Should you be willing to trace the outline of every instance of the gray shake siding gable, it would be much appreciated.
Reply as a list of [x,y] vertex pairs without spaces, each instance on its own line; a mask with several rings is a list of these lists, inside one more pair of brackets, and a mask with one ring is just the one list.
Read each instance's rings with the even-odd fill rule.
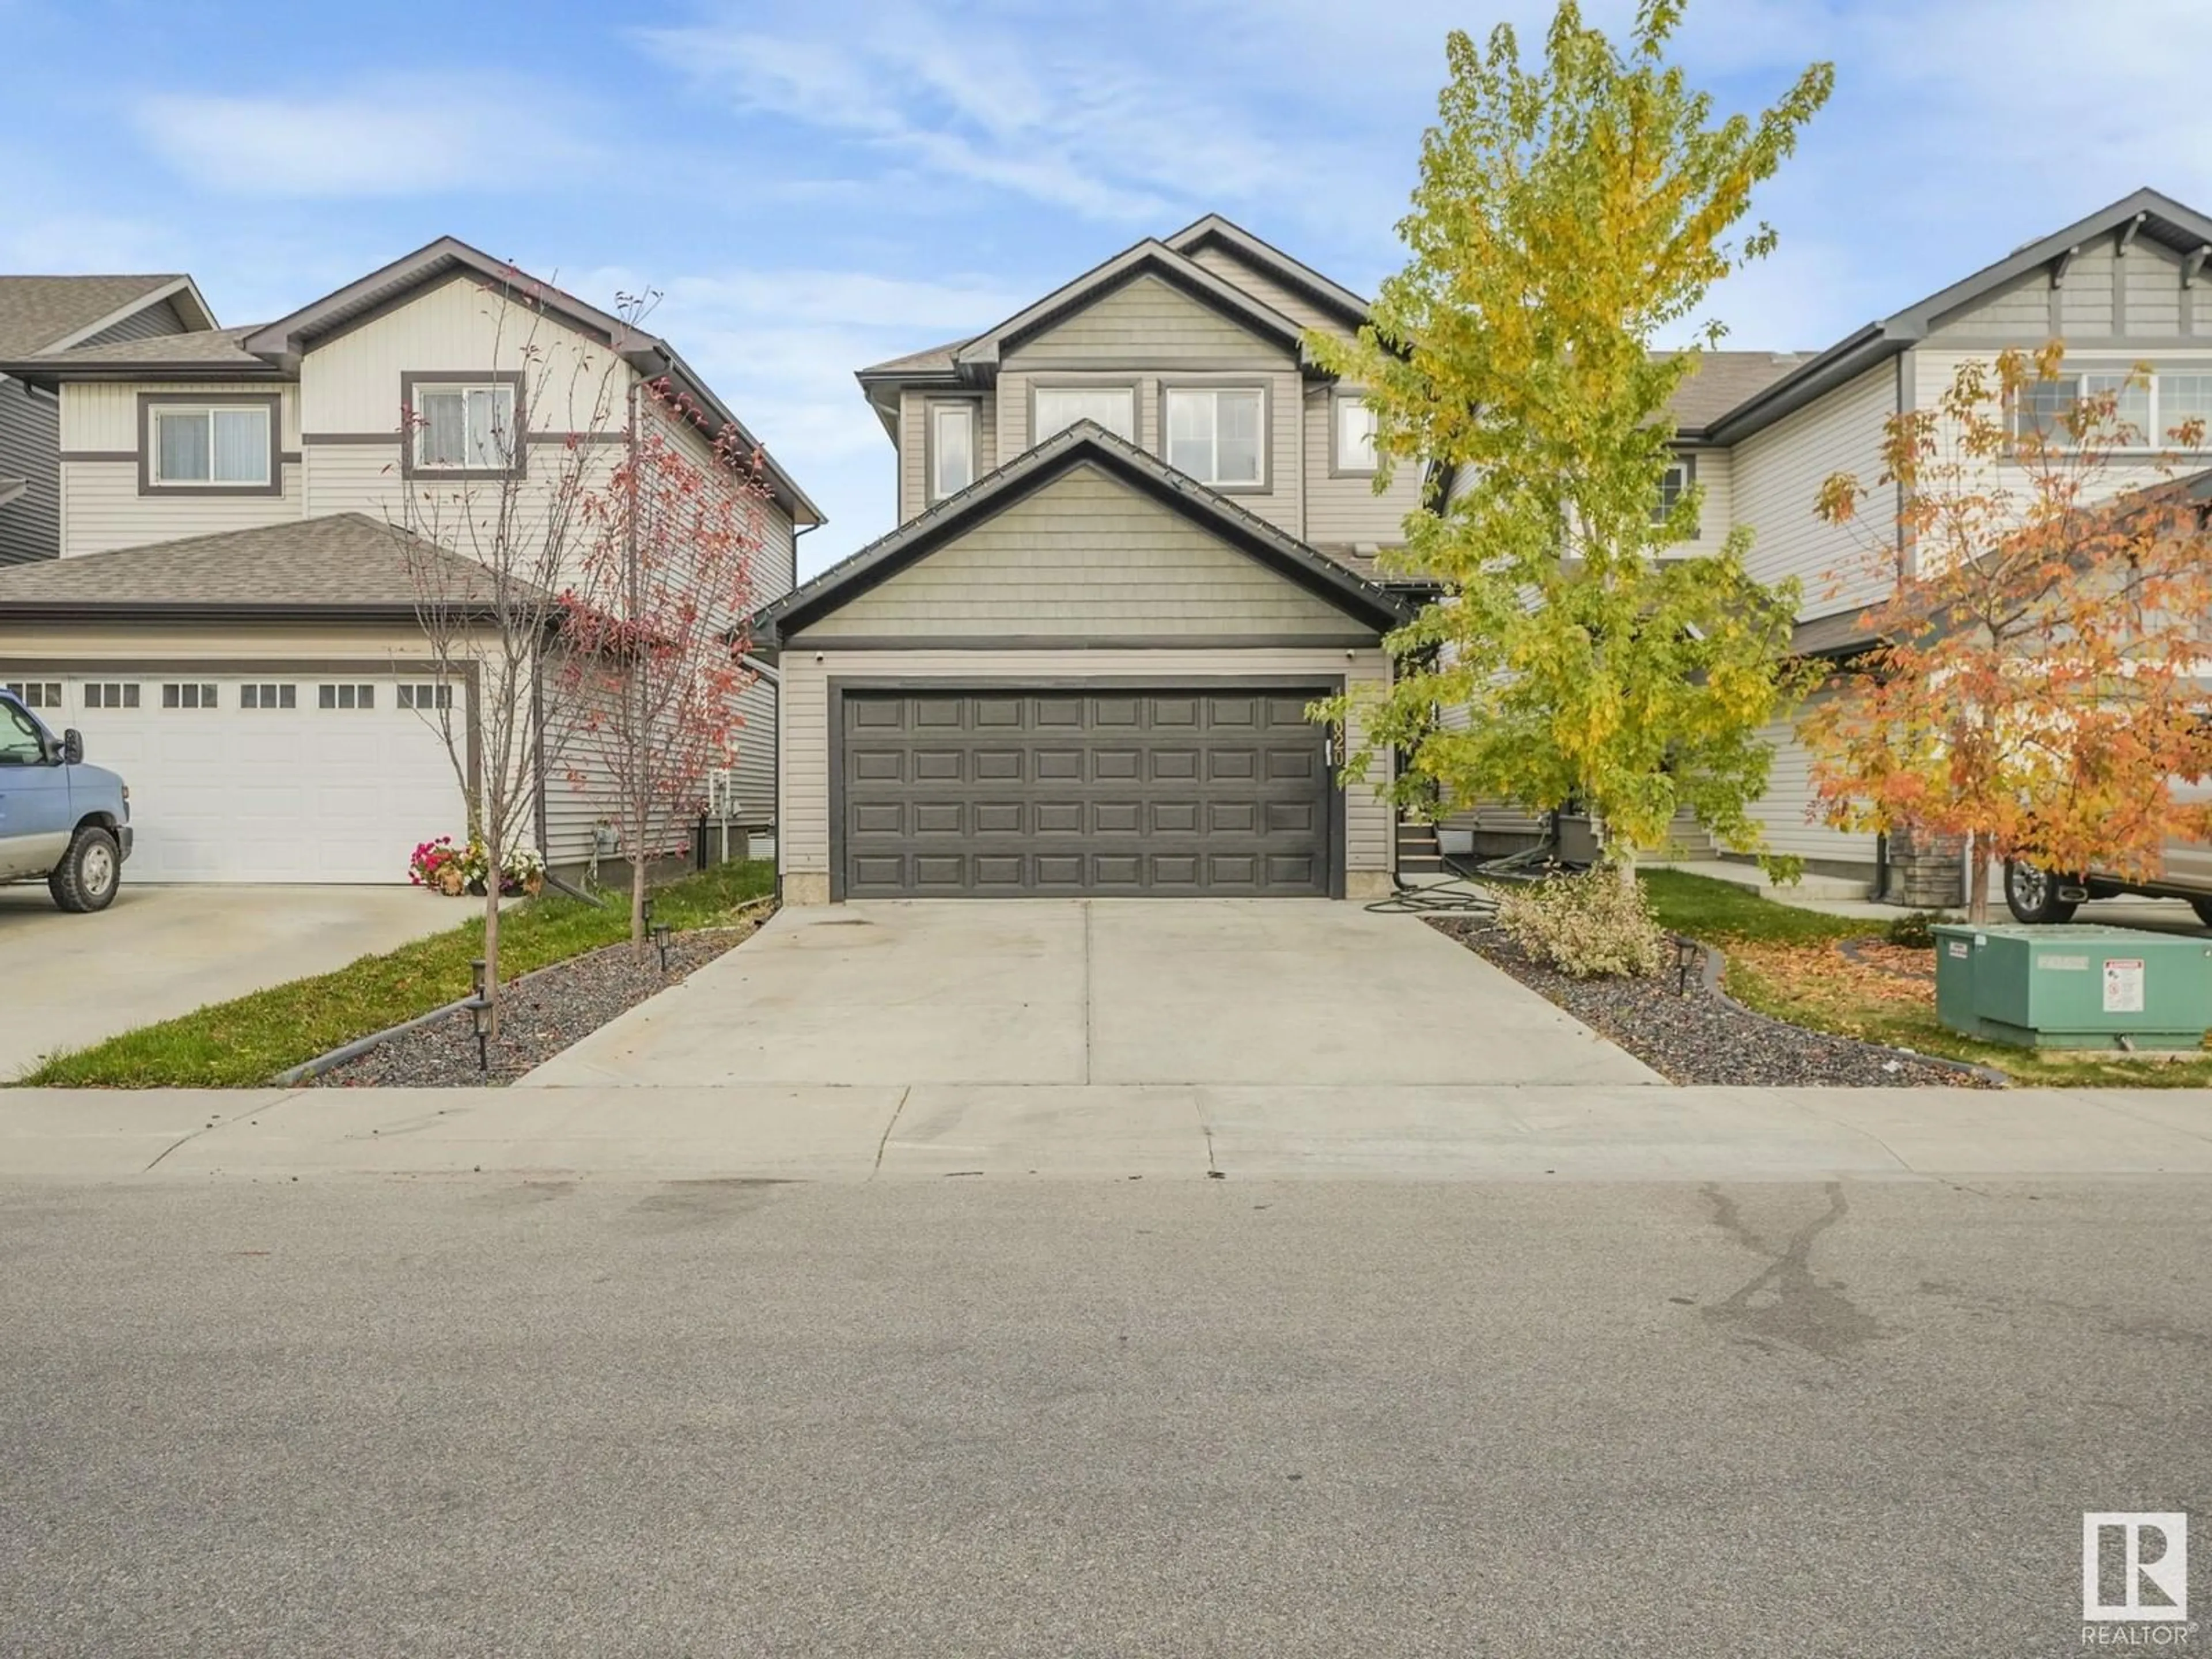
[[1340,640],[1363,632],[1339,608],[1281,578],[1164,505],[1087,465],[1054,480],[793,636],[795,647],[825,640],[906,636],[918,642],[1005,634],[1076,641],[1185,635],[1205,640],[1240,635]]

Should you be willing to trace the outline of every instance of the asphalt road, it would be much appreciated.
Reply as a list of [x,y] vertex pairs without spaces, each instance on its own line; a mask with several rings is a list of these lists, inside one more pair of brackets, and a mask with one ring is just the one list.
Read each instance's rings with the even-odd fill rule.
[[1768,1186],[991,1183],[851,1187],[446,1179],[0,1189],[0,1652],[32,1655],[2033,1655],[2079,1652],[2081,1511],[2212,1508],[2212,1182]]

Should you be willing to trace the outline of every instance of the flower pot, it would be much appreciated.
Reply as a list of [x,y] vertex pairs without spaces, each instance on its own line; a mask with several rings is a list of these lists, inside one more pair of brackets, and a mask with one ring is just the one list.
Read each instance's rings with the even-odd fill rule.
[[440,872],[435,883],[442,893],[449,896],[458,896],[461,895],[465,884],[461,873],[458,869],[448,868]]

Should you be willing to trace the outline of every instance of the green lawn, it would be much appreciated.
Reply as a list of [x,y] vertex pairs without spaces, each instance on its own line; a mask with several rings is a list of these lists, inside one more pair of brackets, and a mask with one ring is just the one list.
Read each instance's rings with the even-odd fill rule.
[[1745,1006],[1801,1025],[1992,1067],[2025,1085],[2192,1087],[2212,1085],[2212,1058],[2172,1060],[2130,1059],[2101,1053],[2069,1057],[1985,1042],[1951,1032],[1938,1023],[1927,983],[1905,981],[1856,965],[1833,948],[1838,939],[1880,938],[1881,922],[1797,909],[1728,883],[1675,871],[1651,871],[1641,877],[1662,926],[1722,948],[1728,957],[1726,990]]
[[[319,976],[289,982],[118,1036],[88,1048],[53,1057],[20,1082],[27,1085],[133,1088],[253,1086],[324,1053],[469,994],[472,959],[481,953],[482,912],[477,901],[438,901],[426,896],[424,902],[448,902],[471,919],[447,931]],[[600,908],[550,892],[507,908],[501,917],[501,974],[503,981],[628,937],[629,914],[623,894]],[[738,862],[669,883],[654,890],[654,917],[681,930],[714,924],[739,905],[774,890],[773,861]]]

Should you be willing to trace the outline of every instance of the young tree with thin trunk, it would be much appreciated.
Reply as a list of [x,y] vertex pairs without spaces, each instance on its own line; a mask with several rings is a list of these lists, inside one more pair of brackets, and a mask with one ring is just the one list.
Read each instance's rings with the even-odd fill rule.
[[[533,845],[540,779],[557,757],[548,746],[562,728],[549,703],[557,687],[546,659],[567,615],[560,595],[596,533],[587,509],[609,467],[601,447],[588,441],[618,418],[630,372],[611,349],[569,332],[544,315],[540,284],[514,269],[482,298],[490,339],[481,381],[415,384],[413,405],[402,409],[401,441],[410,451],[386,510],[415,589],[416,608],[436,682],[430,708],[417,711],[441,739],[465,804],[468,837],[483,847],[486,865],[483,947],[494,1031],[499,1018],[501,872],[512,854]],[[562,434],[558,441],[529,441],[534,410],[540,432]]]
[[559,694],[571,726],[571,781],[583,788],[612,779],[615,823],[629,869],[632,945],[644,949],[647,873],[653,860],[677,848],[703,799],[708,773],[732,763],[743,730],[738,699],[757,678],[745,664],[756,559],[762,544],[768,491],[761,456],[732,424],[714,432],[705,413],[661,381],[632,388],[627,448],[621,464],[585,509],[592,533],[579,574],[562,593]]
[[[1400,664],[1395,684],[1379,702],[1325,706],[1357,733],[1346,776],[1360,777],[1393,746],[1407,762],[1391,787],[1404,805],[1510,800],[1547,811],[1577,801],[1599,822],[1607,859],[1629,870],[1638,849],[1663,845],[1678,810],[1687,808],[1730,847],[1755,848],[1759,832],[1747,809],[1764,790],[1770,753],[1757,734],[1789,701],[1793,591],[1760,586],[1744,569],[1749,533],[1739,528],[1717,550],[1680,557],[1698,520],[1699,489],[1661,506],[1674,436],[1669,399],[1698,364],[1696,352],[1654,351],[1656,337],[1687,325],[1715,282],[1771,251],[1775,234],[1763,224],[1738,235],[1754,186],[1774,173],[1829,93],[1832,70],[1816,64],[1761,116],[1714,119],[1711,99],[1666,60],[1680,0],[1644,0],[1625,47],[1586,26],[1571,0],[1553,18],[1540,63],[1523,64],[1513,30],[1500,25],[1484,50],[1454,32],[1438,123],[1425,137],[1413,212],[1398,227],[1413,258],[1384,288],[1356,343],[1310,335],[1313,354],[1376,408],[1385,479],[1392,465],[1442,464],[1459,480],[1450,496],[1409,517],[1401,567],[1443,591],[1389,642]],[[1723,331],[1711,322],[1690,330],[1702,345]]]
[[1879,644],[1839,674],[1803,722],[1819,809],[1828,823],[1851,831],[1922,830],[1970,839],[1970,917],[1987,919],[1990,860],[2019,860],[2055,875],[2098,869],[2139,881],[2154,876],[2166,840],[2212,838],[2212,805],[2182,791],[2212,771],[2212,538],[2205,526],[2210,473],[2180,477],[2173,454],[2202,451],[2204,422],[2192,418],[2160,434],[2148,430],[2148,370],[2101,375],[2069,372],[2056,341],[2033,356],[2017,350],[1961,366],[1936,408],[1902,412],[1887,422],[1881,474],[1871,485],[1844,473],[1826,481],[1817,509],[1831,523],[1861,526],[1878,599],[1862,619]]

